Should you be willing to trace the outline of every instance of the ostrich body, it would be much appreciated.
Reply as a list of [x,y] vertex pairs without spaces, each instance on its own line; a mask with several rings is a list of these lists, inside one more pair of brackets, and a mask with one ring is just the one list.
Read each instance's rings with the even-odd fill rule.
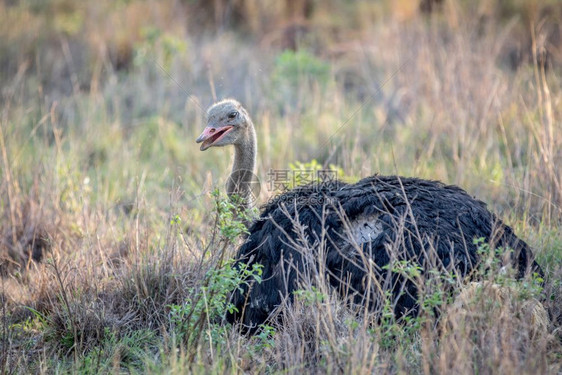
[[[425,276],[429,269],[451,272],[460,278],[467,276],[478,266],[481,255],[474,240],[482,238],[493,248],[509,248],[508,261],[522,278],[530,270],[540,271],[539,266],[533,261],[530,247],[486,208],[486,204],[472,197],[460,188],[439,182],[406,177],[374,175],[351,185],[337,181],[321,184],[301,186],[278,196],[263,207],[259,218],[249,226],[249,234],[238,251],[236,261],[251,265],[257,263],[263,266],[262,282],[244,286],[233,294],[233,302],[238,311],[228,316],[229,321],[239,321],[251,328],[265,322],[271,314],[285,299],[292,300],[294,291],[299,288],[299,278],[310,270],[311,265],[317,266],[321,263],[330,285],[340,292],[345,293],[356,303],[368,303],[372,308],[376,308],[377,294],[382,290],[389,291],[395,316],[414,315],[418,313],[418,284],[404,274],[390,269],[396,262],[419,266]],[[254,126],[246,110],[236,100],[225,100],[212,105],[207,112],[208,125],[197,140],[203,150],[216,146],[235,145],[234,164],[227,188],[228,195],[237,194],[244,198],[249,194],[246,171],[254,171],[257,146]],[[375,275],[378,286],[366,285],[367,274]]]

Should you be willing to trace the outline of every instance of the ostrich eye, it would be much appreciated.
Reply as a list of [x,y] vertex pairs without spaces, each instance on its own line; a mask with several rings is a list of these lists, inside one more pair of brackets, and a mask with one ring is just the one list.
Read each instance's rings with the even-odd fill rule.
[[233,119],[237,117],[238,116],[238,112],[236,111],[234,111],[230,113],[229,112],[228,117],[229,119]]

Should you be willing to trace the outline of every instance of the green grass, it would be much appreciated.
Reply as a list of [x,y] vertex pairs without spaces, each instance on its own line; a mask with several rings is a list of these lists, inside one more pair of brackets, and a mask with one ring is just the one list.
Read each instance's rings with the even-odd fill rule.
[[[221,372],[554,373],[561,371],[562,261],[562,137],[562,69],[553,32],[561,7],[555,1],[529,6],[519,2],[449,2],[436,15],[419,14],[416,2],[314,2],[309,13],[286,5],[267,6],[247,1],[231,3],[240,20],[222,17],[227,8],[211,7],[206,2],[86,1],[51,0],[43,2],[23,1],[0,5],[0,301],[0,373],[217,373]],[[394,321],[382,305],[379,316],[349,305],[323,283],[305,282],[293,305],[284,307],[283,325],[265,327],[260,335],[248,338],[219,319],[228,308],[225,297],[241,280],[229,265],[244,230],[218,192],[224,189],[232,151],[227,148],[200,152],[194,141],[204,127],[204,109],[217,98],[235,97],[249,109],[257,130],[259,147],[258,176],[263,183],[259,200],[265,203],[274,193],[265,188],[269,169],[316,169],[326,165],[338,169],[340,177],[352,181],[375,173],[417,176],[457,184],[484,201],[532,246],[547,278],[540,292],[529,279],[517,284],[494,276],[488,280],[516,291],[505,300],[492,287],[482,288],[462,312],[448,288],[460,281],[439,276],[424,285],[423,315],[405,324]],[[536,331],[529,308],[538,297],[552,318],[546,331]],[[411,264],[397,264],[397,270],[414,279],[418,276]],[[532,57],[544,39],[547,60]],[[439,308],[448,316],[438,323],[431,312]],[[29,261],[29,251],[44,254],[41,262]],[[307,20],[295,20],[291,11]]]

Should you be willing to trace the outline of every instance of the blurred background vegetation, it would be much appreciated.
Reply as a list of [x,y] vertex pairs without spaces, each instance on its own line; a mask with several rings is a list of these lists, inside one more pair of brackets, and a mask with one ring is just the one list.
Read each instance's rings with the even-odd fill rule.
[[96,198],[100,194],[111,201],[130,199],[134,189],[126,181],[154,168],[163,175],[147,177],[146,184],[167,188],[174,176],[183,176],[186,192],[195,194],[206,179],[206,171],[225,171],[228,161],[223,152],[200,154],[191,142],[202,127],[203,110],[216,99],[234,97],[247,106],[255,118],[260,139],[260,173],[271,168],[286,168],[290,161],[317,159],[323,164],[338,163],[350,176],[361,177],[377,172],[419,175],[462,185],[501,208],[528,208],[538,222],[560,217],[559,136],[559,75],[562,59],[562,7],[559,1],[441,1],[437,0],[365,1],[255,1],[251,0],[183,1],[29,1],[7,1],[0,5],[0,85],[2,89],[4,139],[13,175],[29,184],[35,170],[55,143],[71,158],[65,159],[72,172],[89,178]]
[[[47,254],[69,258],[84,271],[77,280],[120,280],[114,272],[134,254],[158,252],[170,233],[170,218],[181,217],[181,232],[197,250],[207,244],[212,226],[213,188],[223,188],[232,149],[212,149],[202,154],[194,141],[204,127],[204,110],[216,100],[233,96],[247,107],[257,128],[259,148],[258,175],[265,182],[269,169],[285,169],[297,162],[341,168],[347,179],[353,180],[376,173],[416,176],[457,184],[484,201],[530,242],[547,268],[559,269],[562,250],[560,226],[562,211],[562,2],[555,0],[379,0],[282,0],[116,0],[7,0],[0,3],[0,260],[0,271],[8,284],[1,296],[5,304],[33,306],[38,311],[55,311],[55,302],[44,296],[48,271],[34,270],[30,259],[39,260]],[[274,193],[262,188],[260,198],[263,203]],[[16,321],[30,315],[18,310]]]

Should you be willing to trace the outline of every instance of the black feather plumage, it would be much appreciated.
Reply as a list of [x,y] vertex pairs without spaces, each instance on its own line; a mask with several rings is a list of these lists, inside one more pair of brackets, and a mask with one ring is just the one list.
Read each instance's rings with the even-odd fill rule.
[[414,315],[418,313],[416,284],[410,280],[384,269],[393,260],[403,260],[419,265],[425,270],[436,265],[441,269],[454,272],[463,278],[477,267],[479,260],[478,247],[473,240],[481,237],[494,248],[512,248],[511,261],[520,278],[530,270],[540,272],[539,266],[533,261],[530,247],[515,235],[512,230],[486,208],[486,204],[472,197],[459,187],[422,179],[391,176],[373,176],[352,184],[337,182],[299,187],[278,196],[264,207],[260,216],[249,228],[249,234],[238,251],[236,261],[251,264],[258,263],[263,265],[262,282],[244,286],[231,297],[238,311],[228,316],[229,322],[240,321],[246,326],[255,327],[265,321],[284,298],[293,299],[293,293],[299,286],[299,275],[304,273],[312,262],[324,262],[328,280],[334,288],[352,293],[354,302],[363,303],[369,292],[365,285],[366,261],[371,262],[380,283],[391,292],[395,316]]

